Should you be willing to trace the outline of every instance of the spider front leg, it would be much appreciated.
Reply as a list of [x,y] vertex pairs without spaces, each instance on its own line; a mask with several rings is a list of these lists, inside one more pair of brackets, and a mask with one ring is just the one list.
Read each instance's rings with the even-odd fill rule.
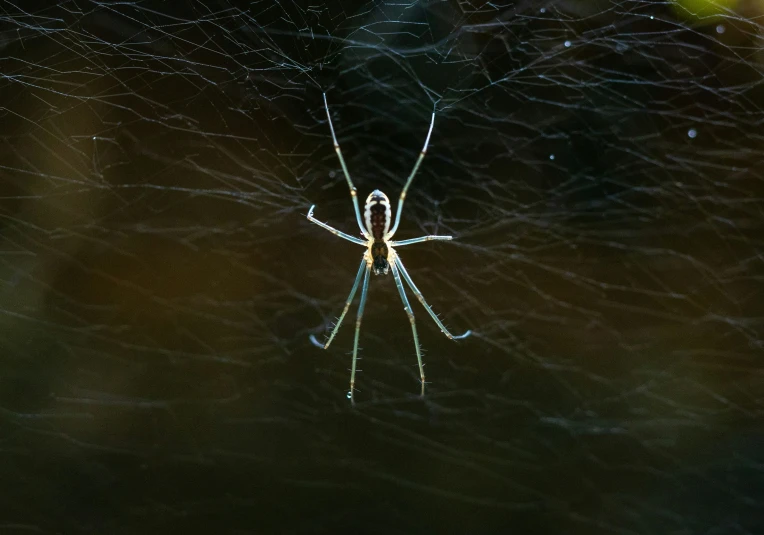
[[347,299],[343,310],[325,344],[320,344],[316,339],[314,335],[310,334],[310,339],[313,344],[320,348],[327,349],[338,331],[347,312],[353,300],[361,280],[365,267],[367,267],[367,261],[364,255],[361,261],[354,284]]
[[410,322],[415,345],[416,353],[419,367],[421,383],[421,391],[420,395],[424,397],[425,385],[425,376],[424,372],[420,346],[416,327],[414,314],[406,295],[405,290],[398,272],[398,267],[394,258],[393,261],[390,263],[394,279],[404,306],[406,312]]
[[404,279],[429,314],[444,334],[450,339],[456,340],[466,338],[471,334],[471,330],[468,330],[464,333],[460,335],[454,335],[449,332],[428,304],[420,290],[418,289],[409,275],[402,263],[399,256],[396,255],[394,259],[393,265],[398,267]]
[[355,405],[354,394],[355,377],[357,362],[357,357],[359,338],[361,322],[367,297],[369,280],[369,276],[371,269],[371,263],[364,258],[366,265],[365,273],[360,301],[357,315],[354,339],[353,354],[351,372],[350,387],[349,396],[352,404]]

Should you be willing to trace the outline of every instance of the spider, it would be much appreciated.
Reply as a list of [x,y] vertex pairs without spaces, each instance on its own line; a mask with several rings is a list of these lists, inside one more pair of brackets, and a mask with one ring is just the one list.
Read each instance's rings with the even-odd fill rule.
[[314,204],[306,215],[308,220],[342,238],[366,248],[361,261],[355,280],[343,310],[325,344],[320,344],[312,334],[309,338],[316,346],[327,349],[337,333],[363,278],[362,290],[356,321],[349,392],[348,397],[354,404],[354,393],[358,346],[361,322],[367,297],[369,278],[371,270],[376,275],[386,275],[390,269],[411,325],[421,380],[421,396],[424,396],[425,376],[414,314],[407,298],[402,279],[405,281],[440,329],[449,339],[456,340],[465,338],[471,334],[470,329],[458,336],[451,334],[430,307],[404,267],[395,248],[433,240],[453,240],[452,236],[442,235],[431,235],[399,241],[391,241],[399,226],[403,206],[409,186],[425,156],[434,125],[435,115],[433,110],[430,127],[422,150],[399,196],[397,211],[392,230],[390,226],[392,217],[390,201],[386,195],[379,190],[375,190],[366,198],[363,220],[360,212],[356,189],[352,181],[334,131],[325,92],[323,96],[326,112],[336,154],[349,187],[357,222],[364,239],[352,236],[313,218]]

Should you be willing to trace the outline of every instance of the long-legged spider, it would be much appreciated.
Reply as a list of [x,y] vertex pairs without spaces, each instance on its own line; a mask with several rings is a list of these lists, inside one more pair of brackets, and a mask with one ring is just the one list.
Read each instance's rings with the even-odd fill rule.
[[425,156],[434,125],[435,115],[433,111],[430,127],[422,150],[400,194],[394,225],[390,230],[392,214],[388,197],[379,190],[375,190],[366,198],[363,221],[360,214],[357,192],[344,161],[333,127],[326,97],[324,93],[324,104],[333,140],[334,148],[349,187],[357,221],[364,239],[351,236],[315,219],[313,215],[314,205],[310,209],[307,215],[308,220],[342,238],[366,248],[353,285],[342,312],[325,344],[321,344],[311,335],[311,341],[319,347],[327,349],[334,338],[350,306],[363,277],[363,283],[355,330],[349,397],[354,403],[354,389],[360,327],[368,290],[369,274],[373,269],[374,275],[387,274],[390,267],[410,322],[414,340],[421,380],[421,395],[424,396],[425,382],[424,369],[414,315],[406,295],[401,278],[405,281],[440,329],[451,340],[463,339],[471,334],[470,329],[458,336],[451,334],[430,307],[404,267],[394,248],[432,240],[452,240],[452,236],[440,235],[431,235],[399,241],[391,241],[399,226],[404,201],[409,187],[417,171]]

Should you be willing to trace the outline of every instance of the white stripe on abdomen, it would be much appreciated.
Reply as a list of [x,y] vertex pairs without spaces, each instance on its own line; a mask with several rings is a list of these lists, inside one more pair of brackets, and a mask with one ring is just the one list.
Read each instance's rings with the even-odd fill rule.
[[365,203],[364,216],[364,220],[367,230],[375,240],[382,240],[389,230],[391,222],[391,209],[389,200],[387,196],[379,190],[374,190],[368,197]]

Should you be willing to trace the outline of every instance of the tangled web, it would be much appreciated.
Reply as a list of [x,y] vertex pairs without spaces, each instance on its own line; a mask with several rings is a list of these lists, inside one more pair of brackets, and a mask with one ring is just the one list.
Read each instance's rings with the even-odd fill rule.
[[[764,525],[763,235],[764,231],[764,4],[757,0],[655,2],[628,0],[480,2],[475,0],[187,2],[0,2],[0,386],[0,526],[4,533],[289,533],[349,531],[353,533],[760,533]],[[377,187],[395,199],[421,148],[433,108],[437,115],[429,152],[410,191],[397,238],[452,233],[456,240],[415,245],[401,252],[412,277],[447,326],[475,334],[457,344],[443,337],[418,303],[414,303],[430,385],[422,400],[411,332],[391,277],[372,277],[363,327],[355,409],[346,400],[354,311],[327,352],[308,342],[327,333],[349,293],[362,250],[305,221],[311,203],[319,219],[354,235],[358,229],[323,110],[325,90],[344,154],[362,199]]]

